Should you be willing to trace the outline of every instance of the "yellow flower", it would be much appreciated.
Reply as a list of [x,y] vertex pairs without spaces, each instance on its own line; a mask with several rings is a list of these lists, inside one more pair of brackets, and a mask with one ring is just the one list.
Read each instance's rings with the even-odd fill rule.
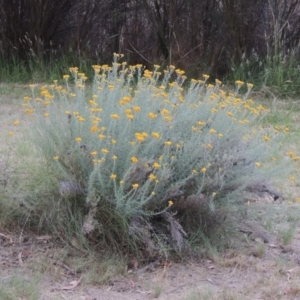
[[138,112],[142,109],[138,106],[134,106],[133,109],[135,112]]
[[294,176],[290,176],[289,180],[291,181],[295,181],[295,177]]
[[85,121],[85,118],[81,117],[83,116],[79,116],[77,117],[78,121],[83,122]]
[[135,136],[138,141],[143,142],[148,136],[148,134],[144,132],[140,133],[137,132],[136,134],[135,132]]
[[221,85],[222,83],[223,82],[217,79],[215,79],[215,81],[217,85]]
[[289,130],[288,126],[287,128],[286,126],[283,130],[283,133],[287,133]]
[[203,167],[201,170],[202,173],[206,173],[207,169],[208,168]]
[[241,86],[245,83],[242,81],[238,80],[234,82],[236,83],[235,84],[239,86]]
[[28,114],[31,114],[35,111],[32,109],[27,109],[24,111]]
[[90,130],[92,134],[93,133],[96,132],[98,129],[99,128],[95,125],[93,125]]
[[19,126],[19,121],[17,120],[13,122],[13,125],[17,126],[18,124]]
[[287,154],[292,158],[294,157],[294,152],[293,151],[289,151]]
[[258,167],[262,166],[261,165],[261,163],[257,162],[255,162],[255,166]]
[[127,118],[131,120],[134,119],[134,115],[130,114],[125,115],[127,116]]
[[140,186],[139,185],[137,182],[136,184],[132,184],[132,188],[134,189],[136,189]]
[[266,142],[272,141],[271,140],[271,138],[266,135],[263,136],[265,137],[263,137]]
[[203,74],[204,79],[207,80],[210,76],[206,74]]
[[248,89],[252,89],[254,85],[251,83],[247,83],[247,87]]
[[165,144],[167,146],[171,146],[172,144],[172,142],[170,141],[166,141]]
[[131,160],[133,163],[137,163],[138,161],[138,157],[137,159],[134,155],[132,158],[131,156]]
[[157,139],[161,138],[160,137],[160,134],[157,132],[152,132],[152,136]]
[[208,149],[212,149],[213,147],[211,144],[207,144],[207,147]]
[[192,172],[193,174],[197,174],[199,172],[197,170],[193,169]]
[[118,142],[116,140],[112,139],[111,142],[112,144],[116,144]]
[[105,148],[103,148],[102,147],[101,152],[105,154],[109,153],[109,150]]
[[164,119],[167,123],[168,122],[172,120],[172,116],[165,116]]
[[153,166],[156,170],[157,169],[160,167],[160,164],[156,162],[153,164]]
[[169,199],[168,204],[169,207],[173,205],[174,203],[171,199],[170,201]]
[[44,113],[45,118],[46,117],[49,117],[49,113]]
[[155,114],[152,112],[151,111],[148,115],[149,118],[151,119],[155,119],[157,116],[157,114]]
[[110,177],[112,179],[114,179],[118,176],[115,174],[111,174]]
[[91,112],[95,113],[96,112],[101,112],[102,110],[102,108],[91,108]]
[[149,176],[149,178],[151,181],[156,179],[156,176],[155,175],[151,173]]
[[118,114],[112,114],[109,116],[113,119],[118,119],[119,118]]
[[126,104],[127,103],[131,101],[131,97],[130,96],[126,96],[122,98],[122,102],[123,100]]
[[54,160],[58,160],[59,158],[59,156],[54,156],[53,158]]
[[170,113],[167,109],[162,109],[161,113],[162,115],[166,115]]
[[63,75],[63,79],[68,80],[70,76],[68,75]]
[[120,182],[120,185],[123,185],[124,183],[124,181],[122,179]]
[[213,191],[212,196],[215,197],[217,193],[215,191],[214,193]]
[[96,101],[92,100],[89,100],[89,103],[94,106],[97,106],[98,105]]
[[211,134],[213,134],[217,132],[215,129],[210,129],[209,132]]
[[81,142],[82,138],[81,140],[81,137],[78,137],[76,138],[75,139],[76,142]]
[[96,156],[97,155],[97,151],[93,151],[90,153],[92,156]]
[[294,161],[299,161],[300,159],[300,157],[298,156],[296,156],[294,157],[293,158]]
[[11,136],[15,135],[14,134],[14,132],[10,131],[9,134]]
[[112,158],[113,160],[117,160],[115,159],[119,158],[115,155],[113,155]]

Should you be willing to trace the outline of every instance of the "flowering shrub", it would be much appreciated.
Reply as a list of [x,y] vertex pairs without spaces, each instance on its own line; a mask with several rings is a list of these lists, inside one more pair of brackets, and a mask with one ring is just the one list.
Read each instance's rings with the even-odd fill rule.
[[229,204],[242,200],[243,193],[257,186],[263,187],[274,170],[266,167],[272,157],[270,153],[274,143],[274,130],[263,130],[252,126],[267,112],[265,108],[248,98],[253,84],[247,83],[247,92],[241,99],[237,93],[244,83],[237,80],[235,93],[228,93],[223,90],[221,81],[217,80],[215,85],[207,84],[208,75],[203,75],[204,80],[192,80],[186,90],[182,86],[185,80],[184,72],[171,66],[162,73],[158,71],[159,66],[154,66],[154,71],[145,70],[142,65],[128,66],[124,63],[118,63],[120,56],[115,53],[113,65],[93,66],[95,73],[92,86],[85,84],[87,77],[76,68],[70,69],[75,85],[71,83],[69,75],[64,75],[65,86],[60,86],[56,80],[52,86],[41,86],[38,96],[35,86],[31,86],[33,97],[25,97],[25,110],[32,118],[33,139],[49,165],[57,175],[62,196],[69,202],[77,198],[83,199],[82,204],[87,210],[82,229],[87,236],[112,247],[124,249],[144,249],[148,255],[156,255],[167,248],[181,252],[189,248],[189,238],[200,232],[205,234],[209,228],[220,224],[220,213]]

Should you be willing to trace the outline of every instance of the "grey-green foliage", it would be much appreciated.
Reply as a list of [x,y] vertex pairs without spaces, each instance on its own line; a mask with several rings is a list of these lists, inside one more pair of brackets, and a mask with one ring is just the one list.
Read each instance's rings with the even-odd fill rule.
[[30,109],[35,109],[32,129],[34,140],[49,165],[57,174],[59,182],[69,182],[71,187],[75,185],[79,197],[84,197],[89,211],[83,225],[83,231],[94,239],[122,249],[144,247],[150,255],[170,248],[182,251],[187,249],[188,236],[202,230],[202,234],[223,222],[225,207],[242,199],[242,195],[245,190],[255,191],[256,186],[260,191],[269,181],[277,168],[270,163],[272,149],[277,150],[276,137],[272,129],[260,129],[253,126],[266,113],[266,109],[247,98],[252,88],[251,84],[247,84],[247,93],[242,97],[238,97],[238,90],[244,83],[238,81],[235,93],[225,93],[218,80],[215,86],[207,85],[205,81],[192,80],[189,88],[183,90],[182,85],[185,79],[184,72],[171,66],[163,75],[157,69],[151,73],[140,65],[127,67],[125,63],[118,64],[116,54],[113,66],[94,66],[95,75],[92,87],[84,84],[86,77],[75,68],[70,69],[75,81],[74,87],[67,79],[66,88],[56,84],[42,88],[42,97],[37,97],[33,89],[33,100],[28,101]]

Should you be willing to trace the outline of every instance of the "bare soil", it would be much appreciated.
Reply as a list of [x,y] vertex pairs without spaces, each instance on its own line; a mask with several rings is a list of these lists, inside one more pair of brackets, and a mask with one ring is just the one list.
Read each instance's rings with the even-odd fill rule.
[[[290,205],[283,203],[256,205],[260,208],[255,210],[256,216],[265,209],[273,213],[273,229],[267,232],[261,225],[266,219],[266,213],[263,214],[263,222],[254,224],[254,220],[249,227],[249,222],[244,224],[237,236],[239,240],[238,247],[219,254],[214,254],[209,258],[194,260],[185,260],[180,262],[160,260],[145,266],[127,266],[126,271],[109,279],[102,285],[93,284],[88,269],[83,272],[77,271],[79,267],[68,264],[69,259],[63,253],[65,249],[59,248],[51,236],[19,235],[12,235],[6,232],[0,232],[0,265],[1,271],[0,280],[4,282],[17,274],[26,280],[38,273],[41,279],[39,284],[40,294],[40,299],[80,299],[84,300],[101,299],[105,300],[146,299],[217,299],[300,299],[300,284],[298,280],[300,273],[300,230],[296,227],[292,241],[285,246],[279,232],[289,224],[289,223],[300,211],[298,204]],[[264,242],[262,236],[268,235],[268,240]],[[93,263],[101,264],[101,258]],[[280,213],[284,214],[287,218],[280,217]],[[278,219],[276,225],[276,215]],[[248,227],[248,232],[244,226]]]

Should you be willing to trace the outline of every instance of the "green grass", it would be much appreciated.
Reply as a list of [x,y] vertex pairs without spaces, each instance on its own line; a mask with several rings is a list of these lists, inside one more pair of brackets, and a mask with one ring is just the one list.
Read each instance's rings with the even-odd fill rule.
[[66,55],[59,58],[52,56],[46,60],[38,60],[33,58],[29,58],[25,61],[20,60],[15,57],[11,57],[10,60],[0,58],[0,81],[3,83],[16,83],[20,84],[29,83],[50,83],[54,80],[62,77],[62,75],[66,73],[69,67],[76,66],[86,73],[92,79],[91,65],[94,63],[90,59],[84,56],[80,58],[75,55],[73,56],[66,56]]
[[40,290],[40,278],[35,276],[28,278],[18,275],[6,276],[8,277],[0,279],[0,300],[14,300],[18,299],[35,300],[39,300],[41,295]]
[[233,82],[238,79],[248,82],[252,82],[255,86],[255,91],[259,91],[268,97],[272,97],[277,96],[284,100],[293,98],[294,100],[299,95],[300,89],[300,82],[298,62],[299,61],[298,56],[299,49],[295,49],[286,55],[284,54],[272,57],[267,56],[265,57],[258,57],[255,53],[247,57],[243,57],[241,62],[236,66],[232,61],[231,66],[231,72],[228,73],[226,77],[227,78],[226,82]]
[[285,246],[289,245],[293,239],[295,235],[297,226],[295,225],[297,224],[292,224],[289,226],[290,227],[284,230],[282,228],[279,233],[282,243]]

